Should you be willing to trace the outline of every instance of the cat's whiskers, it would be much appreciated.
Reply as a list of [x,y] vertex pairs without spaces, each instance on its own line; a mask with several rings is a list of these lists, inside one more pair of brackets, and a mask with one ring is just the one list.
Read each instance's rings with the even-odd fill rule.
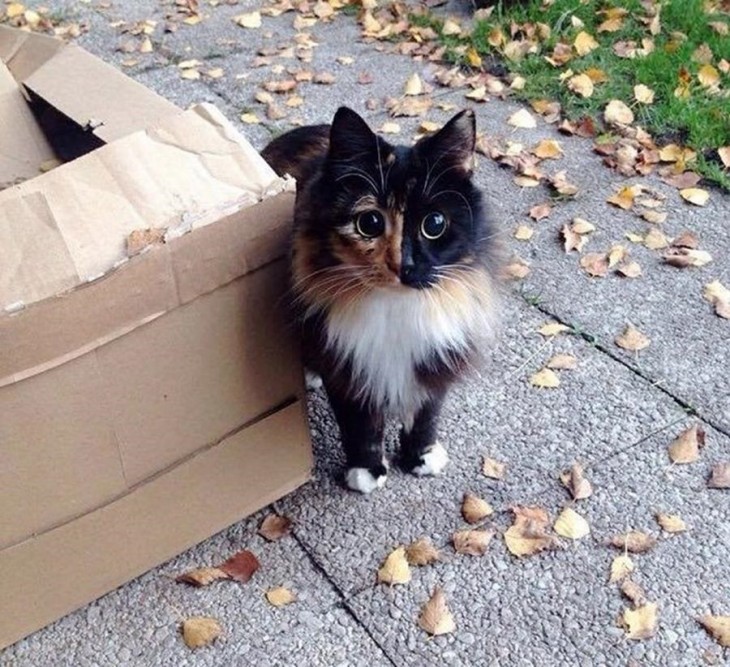
[[377,152],[377,157],[381,183],[381,188],[380,193],[384,194],[386,190],[385,185],[385,181],[382,164],[380,141],[376,135],[375,140]]
[[304,283],[312,280],[316,277],[325,274],[351,271],[355,268],[367,268],[367,265],[335,265],[333,266],[328,266],[317,270],[303,276],[296,280],[292,285],[292,289],[296,290],[299,287]]
[[472,207],[466,197],[461,193],[455,190],[443,190],[429,197],[433,200],[436,200],[439,196],[447,194],[452,194],[456,195],[461,198],[464,202],[469,212],[470,220],[470,224],[473,228],[474,222],[474,218],[473,211]]
[[381,191],[373,178],[365,171],[351,166],[348,171],[336,178],[335,181],[338,182],[347,178],[359,178],[365,181],[372,189],[374,193],[381,194]]

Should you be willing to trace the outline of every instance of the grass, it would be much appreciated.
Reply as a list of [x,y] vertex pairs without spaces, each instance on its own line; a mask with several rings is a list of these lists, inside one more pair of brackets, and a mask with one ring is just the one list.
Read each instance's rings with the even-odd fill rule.
[[[525,87],[515,95],[526,100],[547,99],[560,101],[564,116],[573,119],[586,115],[599,119],[606,104],[613,99],[623,100],[634,110],[637,123],[649,131],[659,143],[678,143],[692,147],[698,152],[696,170],[708,180],[730,190],[730,173],[719,160],[716,149],[730,145],[730,74],[720,72],[718,65],[723,59],[730,62],[730,36],[718,34],[708,23],[718,21],[730,26],[730,14],[705,12],[706,0],[665,0],[662,4],[660,33],[652,37],[640,19],[646,15],[639,0],[556,0],[546,8],[540,0],[518,2],[499,2],[489,19],[476,20],[472,34],[465,39],[442,35],[440,22],[431,20],[430,25],[436,29],[452,57],[459,58],[464,46],[472,46],[482,56],[499,56],[508,70],[525,78]],[[509,25],[542,23],[550,27],[550,37],[535,41],[538,52],[519,59],[510,59],[503,56],[503,46],[496,48],[488,42],[498,27],[510,39]],[[559,41],[572,45],[580,30],[588,32],[598,41],[599,47],[583,57],[575,56],[561,67],[555,67],[545,60]],[[569,68],[577,74],[592,68],[601,69],[609,80],[595,86],[592,97],[583,98],[571,92],[558,77]],[[698,82],[697,74],[702,64],[693,59],[694,51],[705,43],[712,52],[712,64],[720,75],[719,90],[729,95],[712,94]],[[653,38],[656,49],[648,55],[636,59],[620,58],[611,47],[618,41],[632,40],[641,43],[642,38]],[[618,31],[598,33],[597,27],[607,18],[598,11],[620,6],[628,11]],[[643,83],[655,92],[654,104],[641,104],[635,101],[633,87]],[[691,77],[688,97],[680,98],[675,95],[680,72],[684,67]],[[573,16],[583,22],[582,28],[574,26]],[[517,33],[513,39],[523,39],[522,33]]]

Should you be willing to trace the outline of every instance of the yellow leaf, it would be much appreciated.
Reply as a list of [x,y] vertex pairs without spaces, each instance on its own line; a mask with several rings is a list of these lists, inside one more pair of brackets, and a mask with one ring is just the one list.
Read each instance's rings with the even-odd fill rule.
[[607,123],[617,125],[630,125],[634,120],[634,115],[630,108],[623,102],[619,100],[611,100],[608,104],[604,112],[604,117]]
[[417,96],[423,94],[424,90],[423,83],[420,77],[417,73],[413,73],[409,78],[406,83],[405,87],[404,94],[408,96]]
[[508,264],[504,267],[505,276],[509,279],[514,280],[519,280],[524,278],[530,273],[530,267],[520,260],[521,261],[515,261]]
[[220,624],[216,619],[208,617],[191,617],[183,621],[182,628],[183,639],[189,648],[196,648],[204,646],[212,642],[222,634],[222,628]]
[[720,75],[716,68],[710,64],[705,64],[700,69],[697,76],[701,86],[708,87],[716,86],[720,80]]
[[487,38],[488,43],[494,48],[498,48],[505,43],[506,39],[504,34],[500,27],[494,26],[490,31]]
[[411,573],[405,553],[405,547],[399,547],[389,554],[384,563],[378,571],[377,578],[378,582],[382,583],[397,584],[405,584],[411,581]]
[[199,70],[195,69],[183,69],[180,74],[181,78],[188,80],[197,80],[201,78],[201,74]]
[[482,473],[487,477],[500,480],[504,478],[506,466],[506,464],[497,461],[489,457],[485,457],[483,462]]
[[616,17],[614,18],[610,18],[600,24],[597,28],[597,32],[615,32],[622,28],[623,23],[623,19],[620,17]]
[[636,609],[626,609],[623,614],[623,622],[626,628],[626,637],[635,640],[641,640],[650,638],[656,633],[657,617],[657,607],[656,603],[648,602],[646,604]]
[[583,235],[583,234],[587,234],[592,232],[596,229],[594,225],[588,221],[584,219],[579,217],[575,217],[572,221],[571,229],[576,233]]
[[611,572],[609,582],[614,583],[620,581],[625,578],[634,571],[634,563],[628,555],[621,555],[614,558],[611,565]]
[[153,50],[153,45],[149,37],[145,36],[138,50],[142,53],[151,53]]
[[680,196],[687,201],[698,206],[705,206],[709,198],[709,192],[700,188],[687,188],[680,191]]
[[631,186],[625,186],[606,200],[607,202],[617,206],[625,210],[629,210],[633,205],[635,197],[642,193],[642,187],[637,185],[633,185]]
[[725,287],[720,281],[716,280],[705,286],[703,294],[704,298],[715,306],[715,311],[717,315],[726,319],[730,319],[730,290]]
[[461,28],[459,24],[454,20],[450,18],[445,20],[441,31],[443,35],[461,35]]
[[630,531],[626,533],[614,536],[611,540],[611,545],[619,549],[633,553],[644,553],[652,549],[656,544],[656,538],[640,531]]
[[267,591],[265,595],[270,604],[275,607],[281,607],[290,604],[296,600],[296,597],[294,593],[288,589],[283,587],[277,587]]
[[674,533],[683,532],[687,530],[686,523],[677,515],[673,515],[658,513],[655,518],[665,532]]
[[513,114],[508,118],[507,123],[517,128],[523,128],[527,129],[532,128],[536,128],[537,124],[535,118],[525,109],[521,109]]
[[543,159],[557,159],[562,157],[563,153],[562,149],[558,141],[550,139],[544,139],[537,144],[531,151],[536,157]]
[[386,122],[380,127],[379,132],[386,134],[398,134],[401,132],[401,128],[399,124],[394,122]]
[[649,338],[632,325],[628,324],[623,333],[615,338],[615,344],[622,348],[631,351],[638,351],[647,348],[651,342]]
[[542,336],[547,337],[555,336],[561,333],[565,332],[570,331],[570,327],[558,322],[548,322],[540,327],[538,331]]
[[473,46],[471,46],[466,50],[466,55],[467,61],[471,67],[478,68],[482,67],[482,58]]
[[249,29],[261,28],[262,22],[260,11],[254,11],[252,12],[244,13],[233,17],[232,20],[239,26]]
[[584,74],[589,77],[594,84],[598,84],[608,82],[609,78],[605,71],[594,67],[592,67],[585,70]]
[[640,103],[649,105],[653,103],[655,95],[654,91],[647,86],[643,84],[639,84],[634,86],[634,96],[636,100]]
[[557,534],[570,539],[579,539],[587,536],[590,532],[590,527],[587,521],[570,507],[566,507],[557,518],[554,525],[554,529]]
[[668,454],[671,461],[676,464],[685,464],[694,462],[699,459],[699,450],[705,445],[705,430],[698,424],[694,424],[679,435],[670,445],[668,449]]
[[526,241],[530,240],[533,236],[534,232],[533,228],[532,228],[527,225],[521,224],[516,230],[514,236],[517,240]]
[[669,245],[669,241],[663,232],[656,228],[652,228],[646,235],[643,240],[643,244],[648,248],[652,250],[657,250],[665,248]]
[[454,631],[456,627],[453,616],[448,608],[444,594],[441,588],[436,587],[433,592],[430,599],[424,605],[421,610],[418,621],[418,625],[429,634],[436,636],[450,633]]
[[576,37],[573,44],[577,54],[582,57],[586,55],[595,49],[598,48],[599,44],[592,35],[582,30]]
[[461,511],[466,522],[472,524],[478,522],[494,513],[494,511],[490,504],[484,500],[470,493],[466,493],[464,496]]
[[592,96],[594,91],[594,87],[593,82],[590,77],[585,74],[579,74],[570,78],[567,83],[568,89],[584,98],[588,98]]
[[205,72],[206,76],[213,79],[218,79],[224,77],[224,72],[223,68],[217,67],[219,68],[213,68]]
[[723,647],[730,648],[730,616],[719,616],[705,615],[698,620],[712,637]]
[[545,368],[531,376],[529,381],[530,385],[540,388],[556,388],[560,385],[560,381],[557,375],[552,370]]
[[723,164],[726,168],[730,168],[730,145],[718,148],[718,154]]
[[421,566],[428,565],[439,560],[440,556],[438,551],[428,538],[422,537],[415,541],[406,548],[406,557],[410,565]]
[[544,509],[536,506],[516,506],[511,508],[515,516],[515,520],[513,524],[504,534],[505,545],[512,554],[519,557],[532,555],[555,546],[555,538],[547,533],[550,517]]
[[6,6],[6,10],[5,10],[7,18],[15,18],[23,15],[25,11],[25,7],[22,3],[12,2]]
[[243,113],[240,117],[241,121],[247,124],[258,124],[262,122],[255,113]]
[[482,102],[487,100],[487,93],[486,86],[482,85],[478,86],[469,92],[465,94],[466,98]]

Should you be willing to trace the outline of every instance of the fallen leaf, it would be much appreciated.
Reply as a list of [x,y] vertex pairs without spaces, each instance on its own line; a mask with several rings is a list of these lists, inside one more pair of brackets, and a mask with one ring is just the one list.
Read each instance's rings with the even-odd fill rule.
[[570,327],[564,324],[557,322],[548,322],[543,325],[538,329],[538,333],[545,337],[550,337],[558,335],[558,334],[570,331]]
[[544,139],[537,144],[531,151],[535,156],[541,159],[557,159],[562,157],[563,153],[562,149],[558,141],[548,139]]
[[641,213],[643,219],[653,224],[661,224],[666,221],[667,217],[667,213],[662,211],[650,210],[646,210]]
[[619,100],[611,100],[604,111],[604,119],[608,124],[621,126],[622,125],[630,125],[634,120],[634,115],[630,108],[623,102]]
[[386,122],[380,127],[379,132],[385,134],[398,134],[401,132],[401,128],[399,124],[394,122]]
[[514,237],[518,240],[526,241],[531,239],[535,231],[530,227],[521,223],[518,227],[515,232]]
[[504,272],[507,278],[514,280],[522,279],[528,275],[531,268],[521,261],[514,261],[504,267]]
[[633,243],[638,244],[643,244],[644,240],[644,236],[631,232],[627,232],[625,235],[626,238]]
[[716,149],[720,158],[723,164],[726,168],[730,168],[730,145]]
[[614,558],[611,565],[611,569],[609,581],[611,584],[622,580],[631,574],[634,570],[634,563],[628,555],[621,555]]
[[700,267],[704,266],[712,261],[712,257],[709,252],[683,247],[669,248],[662,256],[663,259],[666,263],[679,268],[696,267]]
[[517,176],[512,180],[517,186],[522,187],[536,187],[540,185],[540,180],[536,178],[525,176]]
[[530,209],[529,214],[530,217],[537,221],[549,217],[552,209],[549,202],[545,202],[534,206]]
[[405,547],[399,547],[390,553],[377,573],[377,579],[379,583],[387,583],[392,585],[399,584],[405,584],[411,581],[411,571],[405,553]]
[[713,466],[711,476],[707,483],[707,487],[722,489],[730,488],[730,462],[725,462],[723,463],[719,463]]
[[544,368],[531,376],[529,380],[530,385],[540,388],[556,388],[560,385],[560,381],[558,377],[551,369]]
[[584,219],[579,217],[573,218],[571,228],[575,233],[583,235],[593,232],[596,228],[593,224]]
[[516,519],[513,524],[504,534],[505,543],[509,551],[514,555],[518,557],[533,555],[541,551],[554,547],[556,543],[555,538],[546,532],[550,521],[548,513],[542,508],[535,506],[515,506],[511,508]]
[[231,557],[218,567],[228,575],[232,579],[245,583],[249,581],[254,573],[259,569],[260,565],[259,561],[253,553],[247,550],[242,550]]
[[671,461],[676,464],[683,464],[695,462],[699,459],[699,451],[705,444],[705,431],[697,422],[690,427],[684,430],[670,445],[668,449],[668,454]]
[[552,187],[560,194],[566,196],[574,196],[578,191],[578,187],[574,184],[568,181],[567,178],[566,171],[564,170],[558,172],[547,178]]
[[275,607],[282,607],[292,603],[292,602],[296,601],[296,597],[294,593],[285,587],[276,587],[267,591],[265,595],[270,604]]
[[648,551],[656,545],[656,538],[640,531],[629,531],[629,532],[615,536],[611,540],[611,545],[617,548],[622,549],[631,553],[643,553]]
[[284,536],[289,534],[291,530],[292,522],[289,518],[273,513],[266,515],[258,530],[258,534],[270,541],[274,541],[279,539]]
[[589,253],[580,258],[580,265],[591,277],[604,277],[607,275],[609,267],[606,255],[602,253]]
[[620,30],[623,25],[623,19],[620,17],[613,17],[615,18],[610,18],[601,23],[597,28],[597,32],[615,32]]
[[652,250],[657,250],[666,248],[669,244],[669,241],[664,233],[658,229],[652,227],[643,239],[643,244],[648,248]]
[[228,579],[229,575],[218,567],[204,567],[194,569],[177,576],[175,580],[182,583],[186,583],[198,587],[203,587],[208,585],[217,580],[224,579]]
[[642,275],[642,270],[639,264],[635,261],[631,261],[618,267],[616,270],[617,273],[627,278],[636,278]]
[[294,79],[286,79],[282,80],[277,80],[267,81],[262,84],[266,91],[281,94],[290,92],[296,88],[298,82]]
[[553,527],[556,533],[559,535],[573,540],[582,538],[586,536],[590,533],[590,527],[587,521],[570,507],[566,507],[557,518]]
[[257,124],[261,123],[261,119],[254,113],[247,112],[240,115],[240,119],[243,123],[248,124]]
[[199,70],[195,69],[183,69],[180,74],[180,77],[187,80],[197,80],[201,78],[201,74]]
[[675,533],[687,531],[686,523],[677,515],[671,515],[662,513],[658,513],[656,516],[657,521],[663,530],[670,533]]
[[642,187],[637,185],[623,186],[621,189],[606,200],[607,202],[617,206],[625,210],[629,210],[633,206],[635,197],[642,193]]
[[580,31],[576,37],[573,44],[577,54],[582,57],[599,47],[599,44],[592,35],[584,31]]
[[489,503],[473,494],[465,492],[464,496],[461,511],[466,522],[472,524],[477,523],[488,516],[492,515],[494,511],[492,507]]
[[588,98],[592,96],[594,91],[594,85],[592,79],[584,73],[573,76],[568,80],[567,85],[570,90],[584,98]]
[[634,98],[640,103],[648,105],[654,103],[655,93],[652,89],[647,86],[643,84],[639,84],[634,86]]
[[442,26],[441,33],[448,36],[451,35],[460,35],[462,31],[460,25],[454,20],[448,17],[444,22]]
[[216,619],[208,617],[191,617],[183,621],[182,626],[182,633],[184,641],[189,648],[198,648],[209,644],[222,634],[222,628],[220,624]]
[[708,63],[702,66],[699,70],[697,76],[700,83],[703,87],[712,87],[717,86],[720,80],[720,74],[714,66]]
[[439,560],[440,555],[438,551],[433,545],[429,539],[425,537],[421,537],[406,548],[406,559],[410,565],[421,566],[429,565]]
[[631,324],[628,324],[625,329],[624,332],[615,338],[615,344],[624,349],[631,351],[639,351],[648,347],[651,341],[648,337]]
[[480,556],[485,553],[494,535],[494,530],[464,530],[455,532],[452,537],[454,547],[457,553],[475,556]]
[[705,615],[697,620],[707,631],[721,646],[726,648],[730,647],[730,616],[721,616]]
[[262,24],[261,15],[259,11],[251,11],[253,12],[244,13],[233,17],[232,20],[238,25],[245,28],[252,29],[260,28]]
[[274,101],[274,97],[269,92],[260,90],[256,92],[255,96],[255,100],[263,104],[268,104]]
[[465,94],[465,97],[474,101],[483,102],[488,100],[487,92],[486,88],[483,84],[482,86],[478,86]]
[[473,46],[470,46],[467,50],[465,55],[470,66],[476,68],[480,68],[482,64],[482,58]]
[[573,227],[566,224],[561,228],[561,234],[563,238],[563,243],[564,251],[567,253],[574,250],[580,253],[588,240],[588,237],[576,232]]
[[627,578],[622,581],[620,588],[622,594],[628,598],[633,603],[635,607],[642,607],[647,601],[646,594],[642,587],[637,584],[629,578]]
[[709,198],[709,192],[700,188],[688,188],[680,190],[680,196],[687,201],[698,206],[705,206]]
[[684,248],[697,249],[699,245],[699,240],[696,234],[690,231],[685,230],[673,239],[671,246],[679,248]]
[[611,268],[622,262],[626,259],[628,255],[628,251],[623,245],[619,244],[614,244],[609,250],[607,254],[607,259],[609,268]]
[[424,94],[424,88],[423,83],[420,77],[417,73],[413,73],[409,78],[406,83],[405,87],[404,94],[408,96],[416,96]]
[[562,483],[569,491],[574,500],[580,500],[585,499],[591,496],[593,491],[590,482],[584,477],[582,464],[574,463],[570,470],[565,471],[559,476]]
[[513,114],[508,118],[507,123],[517,128],[522,128],[527,129],[532,128],[536,128],[537,124],[535,118],[525,109],[521,109]]
[[726,319],[730,319],[730,290],[725,287],[718,279],[704,286],[703,297],[713,305],[715,306],[715,311],[717,315]]
[[216,68],[211,68],[205,72],[206,76],[212,79],[219,79],[223,77],[225,73],[223,68],[218,67]]
[[636,609],[626,609],[623,614],[623,623],[626,629],[626,637],[633,640],[641,640],[650,638],[656,633],[657,617],[657,604],[650,602]]
[[456,627],[453,617],[447,605],[444,593],[440,587],[436,587],[433,592],[430,599],[424,605],[421,610],[418,621],[418,625],[429,634],[436,636],[450,633],[454,631]]
[[489,457],[484,457],[482,469],[483,475],[489,478],[500,480],[505,477],[506,464],[497,461]]

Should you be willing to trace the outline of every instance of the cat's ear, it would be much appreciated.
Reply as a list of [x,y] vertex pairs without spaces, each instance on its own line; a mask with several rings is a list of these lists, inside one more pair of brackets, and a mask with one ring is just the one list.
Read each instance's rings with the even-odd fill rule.
[[361,159],[368,156],[372,153],[376,152],[378,139],[366,123],[355,111],[343,106],[338,109],[331,124],[330,133],[328,158],[333,161],[350,161],[354,159]]
[[474,154],[476,138],[476,131],[475,114],[471,109],[467,109],[457,114],[442,128],[438,132],[423,139],[417,145],[417,150],[420,156],[427,159],[430,164],[434,164],[438,160],[440,166],[451,167],[462,172],[465,176],[470,175],[474,167]]

